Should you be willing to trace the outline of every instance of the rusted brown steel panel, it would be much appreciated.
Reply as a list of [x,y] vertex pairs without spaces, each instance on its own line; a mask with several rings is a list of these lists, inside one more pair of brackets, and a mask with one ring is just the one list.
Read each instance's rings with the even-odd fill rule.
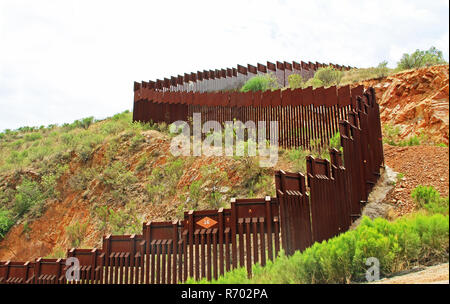
[[96,284],[103,283],[103,268],[105,261],[105,254],[100,250],[96,248],[92,249],[83,249],[73,248],[68,250],[67,257],[74,257],[78,259],[80,266],[84,267],[84,271],[88,271],[91,273],[85,275],[84,279],[89,283],[94,283]]
[[299,63],[295,61],[293,61],[292,64],[292,66],[294,70],[298,70],[298,71],[302,69],[302,65]]
[[314,100],[313,102],[315,106],[324,106],[325,104],[325,89],[322,87],[320,87],[315,89],[311,92],[313,92],[313,96]]
[[38,258],[34,264],[34,268],[35,284],[60,284],[65,283],[65,259],[46,259]]
[[201,71],[197,71],[197,80],[202,81],[203,79],[203,73]]
[[250,64],[248,64],[248,72],[253,74],[257,74],[258,69],[256,69],[258,68]]
[[276,64],[275,64],[271,62],[267,61],[267,69],[271,71],[275,72],[277,68]]
[[167,78],[164,78],[163,83],[163,87],[166,88],[170,88],[170,84],[171,80]]
[[283,66],[284,64],[284,69],[287,70],[292,71],[292,64],[288,62],[284,61]]
[[348,84],[347,86],[339,87],[338,90],[338,104],[340,108],[347,106],[351,104],[351,98],[350,87]]
[[184,78],[183,76],[184,80],[184,83],[189,83],[190,79],[191,81],[190,76],[192,75],[185,73],[184,74]]
[[247,75],[247,68],[238,64],[237,67],[237,72],[244,75]]
[[358,96],[362,96],[362,95],[364,91],[364,86],[362,85],[360,85],[351,89],[352,104],[353,108],[356,108],[356,97]]
[[232,107],[236,107],[238,104],[238,99],[239,93],[235,92],[231,92],[230,95],[230,99],[229,106]]
[[184,79],[182,75],[178,75],[177,78],[177,84],[179,85],[183,85],[184,83]]
[[258,71],[263,73],[267,73],[267,67],[265,65],[258,63],[257,65],[257,69]]
[[282,105],[281,94],[281,90],[277,90],[273,91],[268,91],[270,95],[269,106],[276,107],[276,106],[280,106]]
[[34,262],[28,262],[7,261],[0,263],[0,283],[13,284],[26,284],[35,283]]
[[293,105],[293,96],[292,92],[293,92],[291,89],[287,89],[281,92],[281,101],[280,105],[286,106],[289,105]]
[[261,105],[262,107],[266,107],[270,106],[272,97],[272,95],[270,91],[266,91],[261,94]]
[[301,91],[302,93],[302,97],[303,105],[307,106],[310,105],[314,104],[314,100],[313,91],[312,87],[307,87]]
[[191,81],[196,82],[197,80],[197,73],[193,72],[191,72],[190,77],[189,77]]
[[170,80],[170,85],[173,86],[177,86],[177,77],[172,76]]

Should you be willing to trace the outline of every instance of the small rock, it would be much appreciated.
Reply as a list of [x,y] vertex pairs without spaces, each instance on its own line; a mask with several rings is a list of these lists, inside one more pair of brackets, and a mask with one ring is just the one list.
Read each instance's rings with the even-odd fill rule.
[[225,193],[229,192],[230,188],[225,186],[224,187],[220,187],[219,193],[220,192],[221,193]]

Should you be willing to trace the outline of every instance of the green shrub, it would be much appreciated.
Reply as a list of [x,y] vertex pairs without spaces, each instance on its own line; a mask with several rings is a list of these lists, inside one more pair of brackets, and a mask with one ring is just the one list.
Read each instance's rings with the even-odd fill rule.
[[88,224],[87,222],[82,224],[78,223],[80,222],[75,222],[74,224],[66,227],[66,232],[72,247],[79,247],[86,235],[86,232]]
[[109,186],[113,189],[120,189],[128,186],[138,181],[132,172],[127,170],[125,163],[121,162],[122,161],[117,161],[112,164],[105,169],[99,179],[105,184]]
[[293,169],[295,172],[299,172],[306,173],[306,157],[311,154],[310,153],[309,151],[302,149],[302,147],[298,147],[297,149],[293,149],[288,151],[288,155],[289,159],[293,164]]
[[8,210],[0,209],[0,240],[3,239],[6,234],[12,226],[14,223],[13,218],[12,220],[11,212]]
[[80,120],[75,120],[71,127],[74,128],[79,128],[88,129],[90,125],[94,122],[94,117],[88,117]]
[[219,168],[215,164],[212,164],[201,167],[200,170],[202,177],[202,183],[207,181],[207,185],[208,191],[206,197],[209,207],[217,209],[217,208],[222,207],[223,201],[223,197],[222,193],[220,193],[219,189],[221,185],[228,182],[228,177],[227,173]]
[[[436,214],[431,216],[419,215],[409,218],[402,218],[392,222],[379,218],[374,220],[364,217],[359,226],[354,230],[348,231],[326,241],[314,244],[302,252],[297,251],[291,257],[286,257],[282,252],[273,263],[268,262],[266,266],[253,265],[253,278],[248,279],[244,268],[232,270],[211,283],[229,284],[268,283],[278,284],[297,283],[338,283],[365,282],[365,273],[368,267],[364,264],[369,257],[376,257],[380,262],[380,273],[382,277],[420,265],[430,265],[435,263],[448,262],[449,238],[449,217],[440,214]],[[194,279],[189,279],[186,283],[195,283]],[[205,279],[198,283],[206,283]]]
[[144,136],[140,134],[136,134],[136,135],[132,137],[131,142],[129,149],[131,151],[136,151],[139,147],[141,144],[145,142],[145,138]]
[[17,187],[17,191],[15,196],[14,211],[20,218],[22,216],[29,211],[32,206],[38,206],[42,205],[45,199],[46,198],[39,185],[36,181],[32,181],[26,178],[24,178],[20,185]]
[[341,140],[340,134],[341,133],[337,132],[330,138],[329,144],[329,148],[334,148],[342,151]]
[[279,88],[278,84],[277,79],[272,73],[267,73],[269,74],[260,75],[253,77],[246,82],[241,89],[241,92],[257,91],[261,91],[274,90]]
[[313,87],[313,89],[324,86],[324,83],[319,79],[315,78],[311,78],[304,84],[303,88],[312,87]]
[[419,185],[412,191],[411,196],[419,205],[420,207],[424,207],[425,205],[433,202],[439,199],[440,197],[440,193],[432,186],[425,186]]
[[98,177],[98,168],[94,168],[88,167],[89,168],[82,169],[76,174],[74,174],[69,178],[68,183],[69,185],[73,190],[80,191],[86,190],[90,182],[94,179]]
[[331,66],[326,66],[328,67],[323,67],[318,69],[314,74],[314,78],[320,80],[323,84],[323,85],[328,87],[329,86],[337,85],[339,84],[342,77],[342,71],[336,69]]
[[130,186],[138,181],[137,177],[136,177],[132,171],[127,170],[126,165],[122,162],[119,161],[115,162],[104,170],[102,175],[99,176],[100,181],[101,181],[110,188],[113,196],[117,201],[125,201],[127,197],[127,191]]
[[416,146],[421,144],[421,142],[418,136],[414,135],[405,140],[400,141],[398,144],[400,146]]
[[303,79],[301,75],[297,74],[291,74],[293,75],[289,75],[288,80],[289,84],[289,88],[293,89],[302,88],[303,86]]
[[189,187],[189,191],[190,197],[196,207],[197,204],[200,199],[201,195],[201,186],[203,181],[201,180],[196,180],[198,181],[193,181]]
[[425,209],[432,214],[436,213],[449,214],[449,198],[447,197],[445,198],[441,197],[440,193],[432,186],[427,186],[419,185],[411,192],[411,196],[419,207]]
[[66,256],[67,252],[62,248],[59,246],[58,246],[54,248],[50,254],[44,257],[44,258],[49,259],[53,259],[66,258]]
[[25,137],[25,141],[28,141],[29,142],[41,139],[42,137],[40,133],[29,133],[31,134],[26,134]]
[[386,124],[384,125],[383,126],[383,141],[388,144],[391,145],[397,145],[397,143],[401,130],[399,126],[395,126],[391,124]]
[[140,172],[144,170],[149,161],[149,159],[147,155],[142,155],[144,156],[141,156],[136,166],[135,170],[136,172]]
[[96,208],[94,212],[100,221],[99,226],[100,231],[111,233],[116,235],[131,234],[137,234],[141,232],[141,220],[138,215],[135,202],[132,201],[125,205],[123,209],[115,211],[107,206],[101,206]]
[[160,203],[167,197],[175,194],[176,190],[176,186],[180,177],[183,173],[184,169],[184,160],[181,158],[177,158],[173,157],[168,159],[164,165],[159,168],[154,168],[151,173],[149,177],[149,182],[146,187],[150,200],[154,203]]
[[447,62],[444,59],[442,51],[438,50],[433,45],[429,50],[425,51],[417,49],[416,51],[411,54],[403,54],[402,58],[397,64],[397,69],[400,70],[410,69],[417,68],[439,64],[443,64]]

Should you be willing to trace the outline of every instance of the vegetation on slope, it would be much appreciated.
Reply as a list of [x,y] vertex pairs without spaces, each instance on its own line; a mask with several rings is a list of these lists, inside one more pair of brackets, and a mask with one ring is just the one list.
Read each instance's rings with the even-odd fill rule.
[[[299,74],[293,74],[288,77],[289,88],[294,89],[311,87],[315,88],[322,87],[327,87],[341,85],[347,85],[367,80],[380,78],[406,70],[447,63],[444,59],[442,51],[432,47],[428,50],[424,51],[419,49],[410,54],[404,54],[398,63],[396,69],[387,68],[388,61],[383,61],[377,67],[361,68],[357,68],[346,71],[341,71],[336,69],[331,66],[326,66],[318,69],[315,73],[313,77],[306,80]],[[248,80],[240,90],[244,92],[253,91],[262,91],[279,89],[276,78],[270,74],[260,76],[256,76]]]
[[357,228],[320,243],[316,243],[302,252],[297,251],[294,255],[287,257],[281,252],[274,262],[268,262],[266,266],[253,265],[253,278],[247,278],[247,272],[245,268],[238,268],[211,282],[204,280],[196,282],[190,278],[187,283],[216,283],[220,284],[253,283],[271,283],[276,284],[299,283],[339,283],[364,282],[366,270],[369,266],[365,264],[368,258],[375,257],[380,261],[380,276],[384,277],[420,265],[429,265],[449,261],[449,220],[448,213],[449,203],[448,198],[442,198],[437,191],[430,187],[418,186],[412,195],[421,209],[418,213],[391,222],[380,218],[373,220],[365,217]]
[[255,76],[250,79],[244,84],[240,90],[241,92],[258,91],[277,90],[279,87],[276,76],[272,73],[269,72],[269,73],[262,75]]
[[[68,183],[71,189],[75,191],[84,191],[92,180],[96,178],[112,189],[111,192],[118,202],[126,200],[125,188],[137,180],[132,173],[127,172],[125,165],[116,161],[111,167],[107,167],[108,162],[117,155],[117,143],[125,138],[131,138],[131,143],[138,137],[140,132],[153,126],[131,122],[131,114],[128,110],[107,120],[95,123],[92,117],[76,121],[71,124],[65,124],[61,126],[51,125],[47,127],[24,127],[13,131],[7,130],[1,134],[0,149],[0,238],[4,237],[9,228],[17,222],[32,220],[41,216],[50,201],[58,201],[62,199],[58,183],[63,175],[69,175],[73,169],[75,162],[80,168],[77,173],[70,176]],[[105,163],[93,165],[93,156],[103,143],[107,143]]]
[[[142,221],[147,219],[170,220],[183,217],[183,212],[190,209],[201,210],[228,206],[231,197],[261,197],[274,194],[273,169],[261,168],[256,157],[243,156],[202,158],[190,157],[172,157],[168,151],[171,136],[168,132],[169,126],[163,124],[150,124],[132,123],[130,111],[126,111],[101,121],[88,118],[59,126],[37,127],[24,127],[17,130],[7,130],[1,134],[0,147],[0,240],[16,224],[22,224],[25,235],[29,234],[35,220],[41,218],[52,204],[61,204],[67,200],[78,203],[87,202],[90,214],[87,218],[75,218],[68,223],[65,232],[69,244],[81,244],[93,227],[95,232],[119,234],[139,232]],[[309,152],[297,150],[281,150],[279,159],[284,170],[304,170],[305,155]]]

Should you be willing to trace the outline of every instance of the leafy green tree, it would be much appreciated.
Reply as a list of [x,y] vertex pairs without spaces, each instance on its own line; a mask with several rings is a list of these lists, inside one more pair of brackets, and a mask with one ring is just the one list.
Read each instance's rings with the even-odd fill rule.
[[397,69],[401,70],[408,69],[419,68],[425,66],[429,66],[439,64],[443,64],[447,62],[444,60],[442,51],[439,50],[433,46],[429,50],[425,51],[417,49],[414,53],[410,54],[403,54],[402,58],[397,64]]
[[384,77],[388,75],[389,73],[389,68],[387,66],[388,62],[387,61],[383,61],[379,63],[375,70],[378,72],[378,77]]

